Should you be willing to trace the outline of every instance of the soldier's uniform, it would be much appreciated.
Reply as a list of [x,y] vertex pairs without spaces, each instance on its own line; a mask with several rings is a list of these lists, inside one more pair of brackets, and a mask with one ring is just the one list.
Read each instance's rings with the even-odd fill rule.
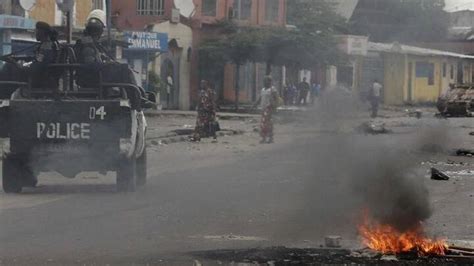
[[98,84],[100,78],[99,74],[100,66],[104,63],[101,52],[98,47],[98,45],[91,36],[84,36],[76,42],[75,49],[77,58],[79,64],[85,64],[84,68],[77,70],[77,84],[82,87],[90,87]]
[[94,10],[88,15],[86,27],[84,32],[84,36],[77,41],[74,48],[77,57],[78,63],[83,64],[84,68],[77,70],[77,77],[76,81],[79,86],[84,87],[94,87],[99,83],[100,75],[100,69],[104,62],[106,57],[100,46],[99,41],[105,26],[105,13],[101,10]]
[[56,32],[51,28],[49,24],[39,21],[36,25],[36,39],[40,42],[34,53],[34,58],[30,63],[26,63],[19,72],[26,72],[31,78],[33,88],[51,88],[57,86],[59,77],[55,71],[48,68],[48,65],[56,62],[59,48],[56,38]]

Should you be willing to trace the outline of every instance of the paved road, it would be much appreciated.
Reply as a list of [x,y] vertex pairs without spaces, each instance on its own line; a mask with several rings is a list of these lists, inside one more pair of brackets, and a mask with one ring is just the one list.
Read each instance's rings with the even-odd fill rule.
[[[207,142],[198,144],[182,143],[150,147],[149,152],[149,182],[146,187],[135,193],[125,194],[115,193],[113,174],[98,178],[97,174],[87,173],[73,180],[63,179],[50,173],[42,175],[39,188],[26,190],[22,195],[6,195],[0,192],[0,265],[37,265],[92,264],[173,263],[178,264],[193,262],[186,254],[190,251],[223,248],[237,248],[281,245],[303,247],[318,247],[324,235],[337,234],[357,242],[355,226],[361,209],[360,195],[354,192],[354,186],[365,180],[356,178],[364,175],[365,168],[371,169],[369,163],[376,160],[384,165],[397,162],[386,162],[383,154],[395,151],[396,156],[409,158],[415,171],[429,189],[434,210],[432,218],[427,222],[430,233],[454,239],[474,239],[473,223],[474,219],[474,176],[452,173],[457,177],[447,182],[435,182],[426,177],[430,164],[421,163],[430,160],[443,169],[455,166],[443,166],[449,158],[445,155],[414,151],[414,134],[404,132],[377,136],[355,134],[346,129],[347,125],[322,130],[319,124],[313,122],[311,126],[289,125],[279,127],[275,145],[259,145],[255,133],[221,138],[218,144]],[[462,169],[472,169],[472,159],[463,159]],[[461,170],[452,168],[453,172]],[[345,245],[355,244],[351,241]]]

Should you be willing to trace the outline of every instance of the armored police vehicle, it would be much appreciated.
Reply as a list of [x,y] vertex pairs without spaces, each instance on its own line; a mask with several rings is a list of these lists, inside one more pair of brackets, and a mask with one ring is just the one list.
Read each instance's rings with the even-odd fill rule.
[[[59,47],[57,60],[38,69],[32,68],[22,74],[21,69],[12,68],[15,75],[4,75],[0,83],[0,138],[6,139],[3,146],[3,190],[7,193],[20,193],[23,187],[36,187],[38,174],[44,172],[55,171],[67,177],[74,177],[84,171],[104,172],[113,171],[117,174],[116,183],[118,191],[134,191],[136,187],[146,183],[146,156],[145,143],[147,124],[142,110],[153,105],[148,99],[147,94],[129,78],[130,70],[128,65],[111,62],[93,66],[76,62],[73,46],[64,44]],[[9,55],[7,62],[14,64],[24,59]],[[88,78],[90,73],[95,74],[96,80]]]

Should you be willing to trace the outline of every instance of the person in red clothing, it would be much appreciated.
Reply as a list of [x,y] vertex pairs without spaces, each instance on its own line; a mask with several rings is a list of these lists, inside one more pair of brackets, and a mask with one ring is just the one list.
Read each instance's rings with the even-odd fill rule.
[[202,80],[200,85],[199,98],[197,109],[198,114],[193,139],[193,141],[200,141],[204,137],[213,137],[215,141],[217,139],[216,130],[216,112],[215,93],[213,89],[209,86],[209,82],[205,80]]
[[260,97],[257,103],[260,102],[262,113],[260,125],[260,134],[262,138],[261,143],[273,143],[274,139],[273,128],[273,114],[277,107],[278,103],[278,99],[279,97],[278,92],[272,85],[272,76],[266,76],[264,80],[264,88],[262,88]]

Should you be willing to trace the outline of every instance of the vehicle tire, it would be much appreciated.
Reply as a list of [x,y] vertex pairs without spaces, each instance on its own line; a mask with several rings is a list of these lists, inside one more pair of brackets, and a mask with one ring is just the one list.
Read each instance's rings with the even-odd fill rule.
[[21,165],[22,173],[23,187],[29,187],[33,188],[37,186],[38,182],[38,178],[37,176],[26,163],[24,163]]
[[147,152],[145,147],[142,154],[137,160],[136,170],[137,186],[143,186],[146,184],[147,180]]
[[21,164],[16,160],[8,159],[4,159],[3,164],[2,175],[2,181],[3,189],[5,193],[19,193],[22,191],[23,181],[21,173],[22,173],[21,168]]
[[137,183],[136,172],[136,159],[123,159],[125,160],[121,160],[117,170],[116,179],[117,190],[120,192],[131,192],[135,191]]

